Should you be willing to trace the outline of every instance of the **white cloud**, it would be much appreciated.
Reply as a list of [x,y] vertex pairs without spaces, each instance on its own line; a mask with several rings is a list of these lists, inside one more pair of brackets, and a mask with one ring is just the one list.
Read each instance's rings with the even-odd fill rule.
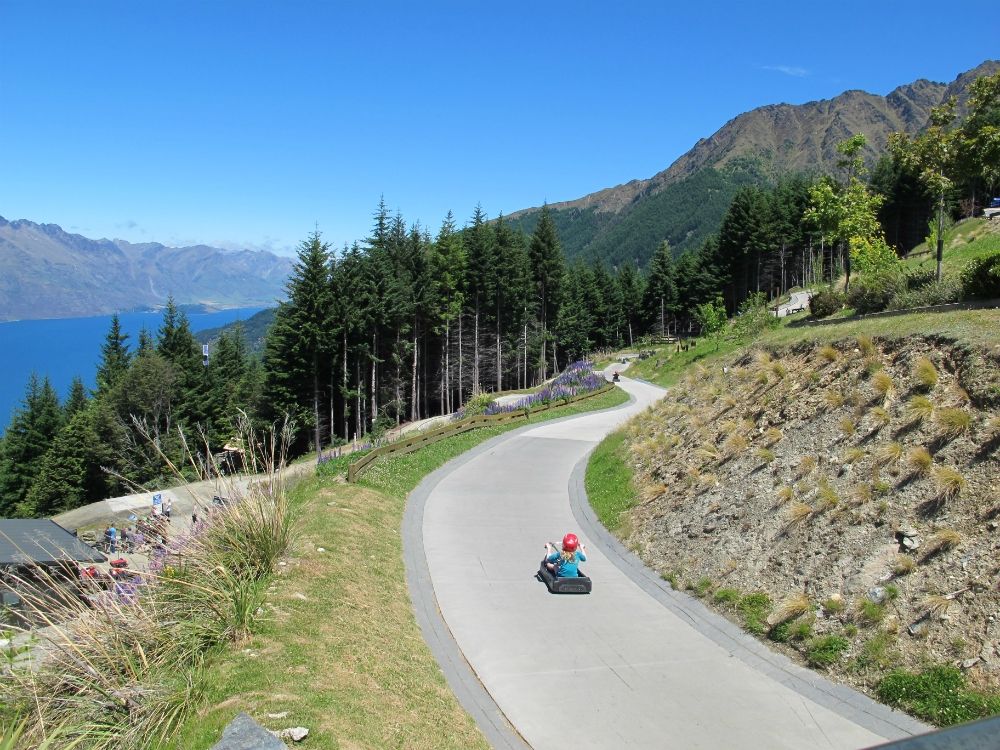
[[769,65],[761,67],[765,70],[779,72],[792,77],[805,77],[809,75],[809,71],[806,69],[798,66],[780,65]]

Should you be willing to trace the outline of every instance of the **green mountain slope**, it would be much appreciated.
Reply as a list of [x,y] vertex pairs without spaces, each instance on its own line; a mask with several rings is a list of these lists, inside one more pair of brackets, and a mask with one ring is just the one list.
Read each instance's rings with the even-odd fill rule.
[[[619,213],[602,212],[593,207],[552,208],[551,212],[567,259],[571,262],[577,259],[589,262],[597,258],[614,267],[628,261],[644,267],[661,240],[667,239],[676,254],[695,248],[719,226],[732,198],[741,186],[750,183],[767,184],[771,181],[752,160],[744,160],[720,170],[706,169],[650,195],[640,195]],[[529,234],[533,231],[539,217],[537,212],[522,214],[511,220],[511,225]]]

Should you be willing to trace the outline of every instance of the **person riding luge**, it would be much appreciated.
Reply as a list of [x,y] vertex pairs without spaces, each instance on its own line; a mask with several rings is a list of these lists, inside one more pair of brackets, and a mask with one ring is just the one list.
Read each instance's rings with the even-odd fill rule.
[[579,541],[576,535],[568,532],[563,538],[561,551],[556,550],[549,542],[545,543],[546,553],[545,563],[548,569],[558,578],[573,578],[579,576],[579,563],[586,561],[586,548]]

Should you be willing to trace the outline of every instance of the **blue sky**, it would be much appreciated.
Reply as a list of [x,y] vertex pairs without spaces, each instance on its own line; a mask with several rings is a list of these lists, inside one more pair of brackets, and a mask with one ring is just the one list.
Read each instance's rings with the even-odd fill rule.
[[393,210],[436,231],[449,208],[462,224],[479,202],[490,216],[583,194],[656,173],[734,116],[763,104],[828,98],[853,87],[882,94],[918,78],[946,81],[1000,52],[995,23],[975,22],[986,12],[984,3],[858,2],[815,3],[522,2],[358,3],[241,0],[82,2],[0,0],[0,216],[55,223],[90,237],[261,248],[289,253],[316,226],[335,247],[367,235],[380,194]]

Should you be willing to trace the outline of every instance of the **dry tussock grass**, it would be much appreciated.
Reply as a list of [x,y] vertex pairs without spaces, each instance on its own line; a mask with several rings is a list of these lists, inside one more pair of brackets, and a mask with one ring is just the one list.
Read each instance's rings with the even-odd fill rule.
[[941,466],[933,469],[932,473],[938,493],[938,497],[945,500],[951,500],[960,496],[965,490],[967,486],[967,481],[961,473],[952,467],[946,466]]
[[923,356],[917,358],[914,368],[913,375],[914,379],[919,385],[927,390],[933,389],[936,385],[939,378],[937,370],[929,358]]
[[798,593],[789,596],[779,602],[767,620],[768,624],[772,627],[791,621],[811,611],[813,606],[811,599],[804,593]]
[[934,403],[926,396],[917,395],[910,398],[906,406],[906,411],[908,415],[913,421],[920,422],[931,417],[934,412]]
[[812,515],[813,510],[808,504],[796,501],[793,501],[788,507],[786,515],[789,525],[793,525],[803,522]]
[[931,474],[933,463],[933,459],[929,451],[923,446],[913,446],[907,454],[907,463],[912,472],[919,476],[925,477]]
[[964,409],[960,408],[943,408],[936,411],[934,416],[937,429],[939,435],[951,439],[956,438],[970,430],[972,423],[972,415]]

